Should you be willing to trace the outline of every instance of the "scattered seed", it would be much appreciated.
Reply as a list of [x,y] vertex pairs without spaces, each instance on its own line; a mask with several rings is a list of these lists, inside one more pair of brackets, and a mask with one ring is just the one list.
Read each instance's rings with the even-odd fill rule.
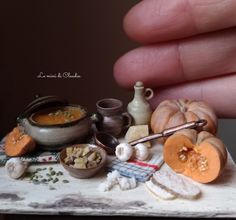
[[37,180],[33,180],[33,183],[37,185],[41,183]]
[[68,180],[64,180],[61,182],[65,183],[69,183],[69,181]]
[[51,171],[50,175],[51,174],[53,176],[57,173],[55,171]]
[[53,168],[51,167],[47,168],[50,170],[53,170]]
[[57,189],[51,186],[48,188],[51,190],[55,190]]
[[47,179],[42,179],[41,181],[42,183],[46,183],[47,181]]
[[53,181],[53,183],[55,183],[59,181],[58,177],[57,179],[56,177]]

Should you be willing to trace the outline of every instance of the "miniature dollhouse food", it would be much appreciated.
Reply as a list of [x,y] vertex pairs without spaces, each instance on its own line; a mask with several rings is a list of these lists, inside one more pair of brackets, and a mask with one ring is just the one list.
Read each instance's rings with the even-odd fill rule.
[[202,129],[216,135],[217,129],[217,118],[212,108],[206,103],[202,101],[197,101],[182,99],[177,100],[166,100],[160,103],[152,115],[151,120],[151,128],[154,133],[159,133],[165,129],[183,124],[187,122],[194,121],[201,119],[205,119],[208,123]]
[[145,186],[150,193],[155,197],[165,200],[170,200],[175,198],[177,197],[173,194],[162,188],[158,185],[154,183],[153,184],[153,179],[152,177],[150,181],[145,182]]
[[185,179],[174,172],[170,170],[159,170],[153,174],[152,181],[152,183],[158,186],[177,197],[187,199],[194,199],[198,198],[201,193],[200,189],[195,185],[186,179]]
[[213,181],[218,178],[221,174],[225,166],[227,159],[227,152],[225,146],[221,140],[210,133],[205,131],[199,133],[195,130],[190,129],[186,129],[177,132],[168,138],[164,145],[164,149],[163,152],[164,156],[164,160],[175,172],[180,173],[191,178],[196,181],[203,183],[208,183]]
[[124,190],[122,191],[133,189],[137,187],[137,183],[135,177],[128,178],[126,177],[120,177],[119,179],[118,177],[118,182],[121,190]]
[[101,154],[97,151],[87,146],[83,147],[70,147],[66,148],[66,156],[64,160],[65,164],[71,167],[81,169],[93,168],[97,166],[101,162],[102,158]]
[[94,120],[92,116],[88,114],[84,107],[76,104],[70,104],[66,101],[56,96],[45,96],[37,98],[29,104],[26,107],[18,117],[17,121],[23,128],[25,133],[29,135],[34,139],[37,144],[37,147],[42,149],[51,151],[54,150],[60,150],[66,145],[77,142],[81,142],[90,134]]
[[149,155],[149,150],[146,145],[145,145],[141,143],[134,146],[135,151],[134,149],[134,157],[138,160],[143,161],[148,159]]
[[133,147],[126,143],[122,143],[120,144],[116,147],[116,151],[115,152],[116,156],[119,160],[124,162],[129,160],[132,157],[133,153]]
[[133,148],[130,144],[126,143],[121,143],[116,147],[116,151],[115,152],[116,156],[119,160],[124,162],[129,160],[132,158],[134,158],[138,160],[146,160],[149,156],[149,151],[146,145],[142,144],[141,143],[136,145]]
[[27,162],[23,162],[21,159],[17,158],[13,158],[9,159],[6,163],[5,166],[7,173],[11,178],[16,179],[21,178],[19,177],[23,176],[26,171],[28,167],[28,163]]
[[21,131],[19,127],[15,127],[8,135],[6,139],[5,146],[4,145],[5,150],[5,154],[12,157],[21,156],[34,150],[36,145],[35,142],[29,135],[25,134]]
[[105,165],[107,160],[107,155],[106,151],[102,148],[96,145],[90,144],[76,144],[62,150],[60,153],[59,157],[61,165],[68,171],[71,176],[76,178],[83,179],[90,178],[97,174]]
[[106,180],[99,185],[99,190],[103,192],[110,191],[115,185],[119,185],[121,190],[129,190],[137,187],[137,183],[135,177],[129,178],[121,176],[119,172],[116,170],[113,171],[107,174],[107,176]]
[[85,112],[84,110],[80,108],[68,107],[59,107],[55,108],[51,108],[47,109],[37,112],[32,116],[32,120],[38,124],[41,125],[56,125],[63,124],[75,121],[85,116]]
[[99,190],[103,192],[110,191],[114,186],[118,184],[118,178],[122,177],[121,176],[120,173],[116,170],[113,171],[108,173],[105,181],[100,184],[99,186]]
[[[137,125],[135,126],[131,126],[128,130],[125,136],[125,141],[128,143],[133,141],[144,137],[149,135],[149,129],[148,125]],[[147,147],[151,147],[151,143],[150,142],[146,142],[144,143]]]

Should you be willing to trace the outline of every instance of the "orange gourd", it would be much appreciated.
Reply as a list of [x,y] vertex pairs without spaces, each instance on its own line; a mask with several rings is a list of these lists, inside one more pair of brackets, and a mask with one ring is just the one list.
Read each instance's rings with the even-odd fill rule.
[[36,145],[35,142],[30,136],[23,133],[22,133],[18,127],[15,127],[8,135],[4,146],[5,152],[5,154],[12,157],[21,156],[25,154],[34,150]]
[[187,122],[194,121],[201,119],[207,120],[207,125],[203,127],[203,130],[208,131],[213,134],[216,134],[217,130],[217,118],[212,108],[202,101],[195,101],[183,99],[177,100],[166,100],[160,103],[156,109],[153,113],[151,119],[151,128],[154,133],[158,133],[163,131],[165,129],[183,124]]
[[213,181],[219,177],[222,172],[227,160],[227,152],[225,146],[221,140],[210,133],[202,130],[199,134],[196,130],[190,129],[185,129],[175,133],[166,140],[163,151],[164,160],[175,172],[180,173],[191,178],[196,181],[203,183],[208,183]]

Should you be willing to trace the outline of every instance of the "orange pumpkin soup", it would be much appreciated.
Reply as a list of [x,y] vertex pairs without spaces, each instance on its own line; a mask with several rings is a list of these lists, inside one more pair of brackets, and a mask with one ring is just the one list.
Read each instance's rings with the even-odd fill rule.
[[82,109],[77,107],[60,107],[56,108],[52,108],[41,111],[36,113],[32,116],[32,120],[38,124],[41,125],[56,125],[70,123],[70,122],[78,120],[85,116],[86,112]]

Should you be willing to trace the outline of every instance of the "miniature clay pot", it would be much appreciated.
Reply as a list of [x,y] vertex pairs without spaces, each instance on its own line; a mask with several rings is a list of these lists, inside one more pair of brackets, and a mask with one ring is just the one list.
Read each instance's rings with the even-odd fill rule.
[[[18,123],[23,131],[34,139],[38,145],[36,146],[45,150],[59,150],[64,147],[64,146],[74,142],[79,142],[86,138],[90,133],[92,129],[93,117],[87,113],[85,109],[79,105],[75,105],[69,104],[65,101],[61,100],[54,96],[47,96],[38,98],[28,105],[21,115],[18,118]],[[57,106],[62,106],[66,108],[71,108],[80,109],[84,111],[84,115],[80,119],[70,122],[61,124],[49,125],[42,125],[37,123],[34,119],[34,115],[43,110],[45,110],[48,108],[56,107]]]
[[127,112],[123,113],[122,112],[122,107],[123,105],[121,101],[117,99],[107,98],[108,99],[103,99],[98,101],[96,104],[98,115],[97,115],[99,119],[97,123],[96,122],[96,126],[99,132],[104,132],[112,135],[116,137],[119,137],[123,131],[128,129],[132,123],[132,118]]

